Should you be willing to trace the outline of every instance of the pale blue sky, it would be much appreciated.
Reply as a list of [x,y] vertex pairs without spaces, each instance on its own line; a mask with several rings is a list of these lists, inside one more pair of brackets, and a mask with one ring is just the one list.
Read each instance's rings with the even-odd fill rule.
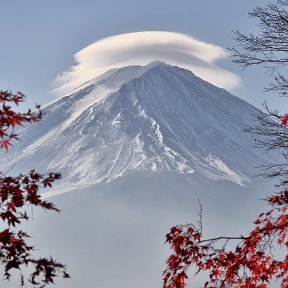
[[[187,34],[200,40],[218,45],[225,48],[233,44],[231,29],[239,28],[241,31],[248,32],[255,30],[255,21],[248,19],[247,13],[256,6],[265,4],[269,1],[203,0],[199,1],[185,0],[177,1],[173,0],[148,0],[144,1],[132,0],[108,0],[104,1],[90,0],[75,1],[61,0],[40,1],[36,0],[16,0],[12,1],[1,1],[0,8],[1,12],[0,25],[1,44],[0,49],[0,89],[22,90],[28,97],[28,105],[33,106],[35,102],[45,104],[54,98],[49,92],[52,88],[51,85],[56,76],[66,70],[74,64],[73,55],[83,48],[102,38],[129,32],[146,31],[169,31]],[[269,95],[260,92],[268,81],[268,77],[259,69],[241,71],[238,67],[226,60],[222,60],[217,64],[239,75],[242,80],[242,85],[233,93],[259,107],[264,98],[269,99]],[[279,105],[279,100],[275,98],[270,98],[269,103]]]

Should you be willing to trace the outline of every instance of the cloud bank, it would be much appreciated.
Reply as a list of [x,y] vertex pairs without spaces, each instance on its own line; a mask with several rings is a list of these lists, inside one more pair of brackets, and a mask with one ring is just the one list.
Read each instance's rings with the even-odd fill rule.
[[184,34],[171,32],[153,31],[140,32],[128,33],[102,39],[90,45],[76,53],[74,57],[76,64],[61,74],[57,76],[54,83],[55,87],[54,92],[60,95],[69,94],[73,89],[112,68],[134,65],[145,65],[157,60],[191,70],[195,74],[205,80],[219,87],[231,90],[240,85],[240,78],[236,75],[216,65],[215,61],[227,58],[229,55],[222,47],[201,41]]

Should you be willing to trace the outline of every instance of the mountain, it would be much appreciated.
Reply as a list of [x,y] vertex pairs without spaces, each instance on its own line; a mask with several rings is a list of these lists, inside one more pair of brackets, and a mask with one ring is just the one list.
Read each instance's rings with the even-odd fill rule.
[[109,182],[119,177],[138,171],[151,171],[160,172],[175,171],[186,175],[193,180],[193,173],[198,172],[212,179],[226,179],[242,185],[249,181],[249,176],[256,173],[254,167],[261,163],[266,163],[270,160],[262,151],[253,147],[255,136],[243,132],[244,126],[253,123],[253,117],[261,112],[246,102],[232,95],[223,89],[218,88],[196,76],[190,71],[160,62],[154,62],[146,66],[135,66],[113,69],[75,89],[71,95],[65,96],[43,107],[43,119],[40,123],[23,129],[23,135],[20,133],[21,143],[16,143],[13,153],[2,159],[0,169],[7,169],[12,166],[21,171],[33,168],[39,171],[59,171],[63,176],[63,184],[93,184],[101,182]]
[[[49,170],[63,173],[63,184],[54,190],[49,189],[42,197],[49,197],[61,210],[61,214],[45,213],[41,210],[35,209],[33,216],[23,229],[34,237],[28,242],[40,249],[34,253],[54,257],[67,265],[71,280],[56,279],[56,287],[67,288],[91,287],[112,288],[160,288],[165,262],[170,252],[164,243],[165,235],[173,225],[190,222],[196,223],[199,219],[199,200],[203,208],[203,232],[206,238],[227,235],[238,236],[247,234],[259,212],[266,210],[265,203],[257,200],[262,199],[273,190],[273,185],[267,181],[250,176],[260,172],[255,167],[260,164],[278,160],[275,154],[266,154],[254,147],[255,136],[243,132],[244,125],[253,124],[253,116],[261,112],[246,102],[202,80],[189,71],[158,62],[143,67],[137,66],[114,69],[84,84],[65,96],[43,107],[43,120],[35,125],[29,125],[18,131],[21,139],[7,155],[4,151],[0,159],[0,171],[12,173],[23,172],[31,168],[43,173]],[[207,275],[199,273],[196,278],[191,270],[188,287],[203,287]],[[19,287],[19,277],[14,277],[9,283],[2,281],[5,288]]]

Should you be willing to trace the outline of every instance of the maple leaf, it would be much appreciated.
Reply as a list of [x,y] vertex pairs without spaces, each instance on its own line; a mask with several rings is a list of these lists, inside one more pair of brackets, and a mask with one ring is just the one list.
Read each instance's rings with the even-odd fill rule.
[[286,114],[282,117],[281,121],[281,125],[283,126],[287,126],[288,124],[288,114]]
[[1,141],[0,146],[3,150],[3,148],[7,150],[5,151],[8,151],[8,147],[12,145],[11,144],[9,140],[7,139],[5,139]]

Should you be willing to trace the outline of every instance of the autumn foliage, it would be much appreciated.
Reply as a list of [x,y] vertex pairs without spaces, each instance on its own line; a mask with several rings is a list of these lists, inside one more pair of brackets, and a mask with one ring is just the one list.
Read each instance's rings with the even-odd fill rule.
[[[35,247],[28,245],[27,241],[30,236],[19,228],[22,221],[28,221],[30,217],[26,210],[29,207],[37,206],[47,210],[59,211],[52,203],[42,200],[39,192],[41,188],[51,187],[54,181],[60,178],[60,174],[56,173],[40,174],[33,170],[25,174],[21,174],[14,177],[8,176],[4,172],[0,172],[0,218],[2,221],[0,232],[0,261],[1,265],[0,270],[6,280],[11,279],[11,272],[16,269],[20,274],[20,286],[24,286],[27,280],[35,287],[45,287],[46,284],[54,283],[54,278],[58,275],[68,278],[65,266],[52,258],[35,258],[32,253]],[[12,144],[11,142],[18,139],[18,135],[15,132],[15,128],[26,123],[31,124],[40,120],[41,114],[38,106],[36,112],[29,111],[22,113],[15,111],[15,107],[25,99],[24,95],[20,93],[14,94],[8,91],[0,91],[0,150],[5,153]],[[33,272],[27,277],[24,277],[21,269],[26,266]]]
[[[288,215],[287,211],[288,199],[288,188],[267,198],[267,202],[271,205],[271,209],[265,213],[261,213],[255,221],[254,229],[247,236],[235,237],[217,237],[206,240],[202,232],[201,222],[197,227],[193,224],[183,225],[179,225],[171,228],[170,232],[166,236],[166,240],[170,245],[173,253],[167,260],[167,267],[164,273],[164,281],[163,288],[184,288],[188,268],[192,265],[196,267],[198,273],[205,270],[209,272],[209,281],[206,282],[203,287],[213,287],[217,288],[226,287],[243,288],[247,287],[256,288],[267,288],[272,279],[278,279],[283,288],[288,287]],[[284,257],[276,257],[273,253],[273,247],[278,247]],[[233,249],[225,249],[229,241],[237,241]]]

